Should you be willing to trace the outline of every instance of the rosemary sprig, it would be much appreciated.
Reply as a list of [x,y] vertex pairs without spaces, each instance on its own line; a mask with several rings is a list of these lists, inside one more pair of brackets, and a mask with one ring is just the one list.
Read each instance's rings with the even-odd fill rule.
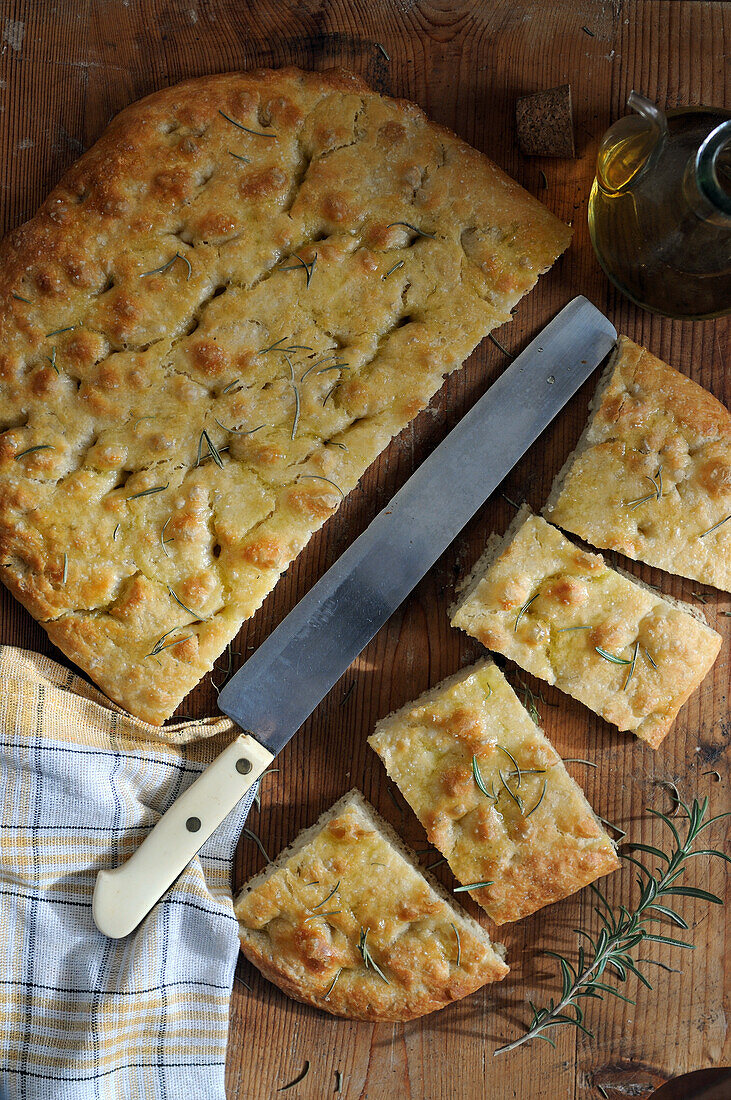
[[342,972],[342,966],[336,973],[327,991],[324,996],[323,1000],[328,1000],[332,991]]
[[505,348],[503,344],[491,333],[488,333],[488,339],[502,352],[511,359],[515,357],[509,350]]
[[250,158],[237,154],[230,150],[228,150],[230,156],[235,159],[241,162],[246,164],[251,163],[251,158]]
[[[166,557],[170,556],[166,549],[166,544],[175,540],[171,539],[165,539],[165,532],[168,525],[172,517],[173,516],[169,516],[165,522],[161,531],[160,537],[160,541],[162,549]],[[116,529],[115,532],[116,535]]]
[[702,533],[698,536],[702,538],[711,533],[719,528],[731,519],[731,513],[723,519]]
[[472,761],[472,770],[474,779],[476,784],[482,793],[487,797],[497,801],[497,797],[494,793],[487,790],[481,774],[477,757],[473,754]]
[[276,135],[274,132],[268,133],[251,129],[243,125],[226,114],[226,113],[219,109],[218,113],[237,128],[252,135],[276,140]]
[[524,804],[520,796],[512,790],[501,770],[498,768],[498,774],[505,789],[518,808],[520,813],[524,815]]
[[208,433],[205,429],[201,432],[199,440],[196,466],[200,465],[202,454],[203,442],[207,445],[209,455],[219,468],[223,468],[223,461],[219,450],[212,441]]
[[390,57],[384,46],[380,42],[376,42],[375,45],[378,50],[379,50],[386,60],[390,62]]
[[544,798],[546,793],[547,787],[547,779],[544,779],[542,792],[536,803],[526,815],[526,819],[531,816],[531,814],[537,810]]
[[584,1025],[584,1014],[578,1000],[583,997],[603,999],[602,994],[608,993],[633,1005],[631,1000],[601,979],[607,974],[624,982],[631,971],[647,988],[653,988],[636,964],[645,960],[633,957],[634,949],[646,942],[658,942],[693,950],[695,945],[650,931],[649,922],[665,917],[682,928],[688,928],[687,921],[664,903],[669,897],[684,896],[722,905],[721,899],[706,890],[674,884],[685,871],[685,860],[700,855],[718,856],[731,864],[731,857],[716,849],[693,849],[694,841],[702,831],[729,814],[723,813],[707,819],[708,797],[701,803],[695,798],[691,807],[680,801],[688,825],[683,839],[669,816],[648,807],[648,812],[662,821],[672,835],[672,846],[669,854],[652,845],[633,843],[627,847],[647,854],[662,862],[652,871],[638,858],[621,852],[622,856],[638,869],[637,883],[640,889],[640,897],[633,911],[623,904],[613,909],[600,889],[593,883],[590,887],[600,904],[594,907],[602,926],[596,939],[583,929],[574,929],[581,940],[575,965],[557,952],[546,952],[559,960],[562,977],[562,992],[559,1000],[550,999],[548,1006],[539,1009],[530,1001],[534,1016],[524,1034],[494,1051],[495,1055],[507,1052],[536,1037],[556,1045],[547,1033],[553,1026],[572,1025],[593,1038],[592,1032]]
[[115,527],[113,532],[113,536],[112,537],[113,541],[116,541],[117,535],[118,532],[122,524],[118,523]]
[[169,630],[159,638],[147,656],[155,656],[164,650],[178,644],[192,635],[185,635],[176,639],[172,642],[166,644],[166,639],[171,635],[184,628],[184,626],[190,624],[182,624],[184,625],[174,627]]
[[473,883],[458,886],[453,889],[454,893],[467,891],[480,888],[486,887],[493,884],[493,881],[481,881]]
[[514,626],[514,632],[517,632],[518,626],[522,618],[532,603],[540,595],[538,590],[534,595],[529,598],[520,608],[517,615]]
[[618,665],[628,666],[632,664],[631,660],[619,657],[610,653],[601,647],[599,646],[594,646],[595,650],[602,658],[611,663]]
[[634,673],[635,667],[640,645],[639,640],[636,640],[629,670],[623,686],[623,690],[626,690],[631,680]]
[[327,896],[323,900],[313,907],[313,911],[318,909],[329,901],[331,897],[335,894],[340,886],[341,880],[338,880],[335,885]]
[[51,357],[45,357],[50,364],[53,370],[58,374],[60,373],[56,360],[57,353],[57,349],[55,345],[52,348],[52,353]]
[[405,265],[405,260],[400,260],[395,264],[382,276],[382,280],[384,281],[395,271]]
[[267,863],[271,862],[270,858],[267,853],[258,835],[252,830],[245,826],[242,830],[242,835],[254,842],[262,854]]
[[385,976],[373,958],[368,947],[367,940],[370,928],[364,930],[361,926],[358,949],[363,959],[366,970],[370,967],[375,970],[381,978],[386,984],[390,984],[389,980]]
[[295,440],[300,417],[300,395],[298,387],[295,381],[294,369],[290,359],[285,356],[290,370],[290,383],[293,390],[295,401],[295,410],[291,433],[291,440]]
[[184,604],[169,585],[166,585],[167,589],[172,598],[189,614],[192,615],[195,621],[204,621],[201,615],[188,607]]
[[14,292],[13,291],[12,297],[16,300],[23,302],[27,304],[31,304],[31,301]]
[[450,922],[452,928],[454,932],[457,944],[457,956],[456,967],[459,968],[461,961],[461,942],[459,932],[454,923]]
[[68,553],[64,551],[63,558],[63,565],[62,584],[66,584],[68,573]]
[[283,272],[297,270],[301,267],[304,268],[306,275],[306,288],[309,288],[316,260],[317,260],[317,253],[315,253],[313,259],[309,264],[297,254],[294,255],[294,259],[296,259],[299,263],[278,269]]
[[279,1092],[285,1091],[299,1084],[307,1075],[310,1069],[310,1062],[306,1060],[303,1069],[294,1079],[278,1089],[276,1090]]
[[342,500],[345,500],[345,495],[341,488],[336,483],[330,479],[319,475],[305,474],[301,474],[297,479],[298,481],[304,479],[314,479],[326,482],[334,487],[340,495]]
[[44,444],[32,446],[14,456],[16,461],[30,454],[49,449],[56,449],[51,445]]
[[44,335],[49,338],[55,335],[61,334],[72,330],[77,326],[73,325],[63,327],[52,331]]
[[231,433],[235,434],[250,435],[262,429],[265,425],[262,424],[252,429],[229,427],[223,424],[215,417],[213,418],[215,423],[225,431]]
[[646,659],[651,666],[656,670],[658,666],[647,649],[643,647],[643,653]]
[[177,259],[182,260],[187,266],[187,270],[186,281],[188,281],[192,273],[192,266],[187,258],[177,250],[173,257],[159,268],[140,273],[139,278],[143,278],[158,273],[165,273],[171,268]]
[[153,487],[133,494],[125,499],[132,500],[161,492],[167,489],[169,485],[169,482],[164,485]]
[[338,360],[339,352],[322,357],[304,371],[300,378],[300,382],[303,382],[309,374],[317,368],[333,359]]
[[420,236],[432,239],[436,239],[436,235],[433,233],[429,233],[424,231],[410,223],[403,221],[398,221],[385,226],[389,228],[397,226],[402,226],[411,230]]
[[644,475],[645,480],[649,480],[653,487],[653,490],[645,496],[637,498],[633,500],[622,502],[628,507],[633,509],[652,499],[659,501],[663,495],[662,474],[662,468],[660,466],[654,476]]
[[521,769],[513,755],[503,746],[497,742],[496,747],[505,753],[514,765],[518,779],[517,785],[521,786],[522,776]]

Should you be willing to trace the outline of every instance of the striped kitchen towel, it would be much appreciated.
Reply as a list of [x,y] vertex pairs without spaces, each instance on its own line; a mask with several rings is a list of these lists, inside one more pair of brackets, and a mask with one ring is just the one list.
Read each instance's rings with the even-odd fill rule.
[[134,933],[118,942],[105,938],[92,923],[91,901],[96,872],[124,861],[171,803],[238,732],[228,719],[216,718],[166,727],[178,744],[154,742],[155,729],[124,713],[78,676],[42,655],[3,646],[0,655],[0,1098],[12,1100],[223,1100],[229,1001],[238,950],[237,926],[232,907],[231,874],[234,849],[248,805],[245,799],[207,843],[169,893]]

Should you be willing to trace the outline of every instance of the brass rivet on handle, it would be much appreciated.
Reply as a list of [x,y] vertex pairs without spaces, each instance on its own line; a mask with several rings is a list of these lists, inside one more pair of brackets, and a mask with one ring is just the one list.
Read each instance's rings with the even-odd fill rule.
[[200,830],[201,826],[201,822],[199,818],[195,817],[189,817],[186,822],[186,829],[191,832],[196,832]]
[[253,766],[251,761],[246,758],[239,758],[236,763],[236,770],[241,774],[246,775],[251,771]]

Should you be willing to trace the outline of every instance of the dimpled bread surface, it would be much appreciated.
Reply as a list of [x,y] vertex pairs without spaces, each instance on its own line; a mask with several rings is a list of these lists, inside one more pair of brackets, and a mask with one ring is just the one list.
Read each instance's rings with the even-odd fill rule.
[[481,154],[429,120],[417,106],[375,94],[358,78],[344,71],[309,73],[288,69],[204,77],[165,89],[125,109],[58,185],[33,219],[7,236],[0,249],[0,560],[3,581],[61,648],[113,699],[146,721],[160,725],[205,673],[318,527],[330,516],[385,445],[427,404],[447,374],[460,365],[484,335],[510,318],[510,310],[568,244],[570,231]]

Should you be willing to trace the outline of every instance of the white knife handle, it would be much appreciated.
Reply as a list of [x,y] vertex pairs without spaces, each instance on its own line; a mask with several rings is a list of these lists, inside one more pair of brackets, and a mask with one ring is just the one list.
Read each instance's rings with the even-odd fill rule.
[[172,805],[159,820],[140,846],[124,864],[113,870],[103,870],[98,873],[94,891],[92,912],[97,929],[111,938],[120,938],[132,932],[172,884],[206,841],[271,763],[275,756],[247,734],[241,734],[206,769],[200,776]]

